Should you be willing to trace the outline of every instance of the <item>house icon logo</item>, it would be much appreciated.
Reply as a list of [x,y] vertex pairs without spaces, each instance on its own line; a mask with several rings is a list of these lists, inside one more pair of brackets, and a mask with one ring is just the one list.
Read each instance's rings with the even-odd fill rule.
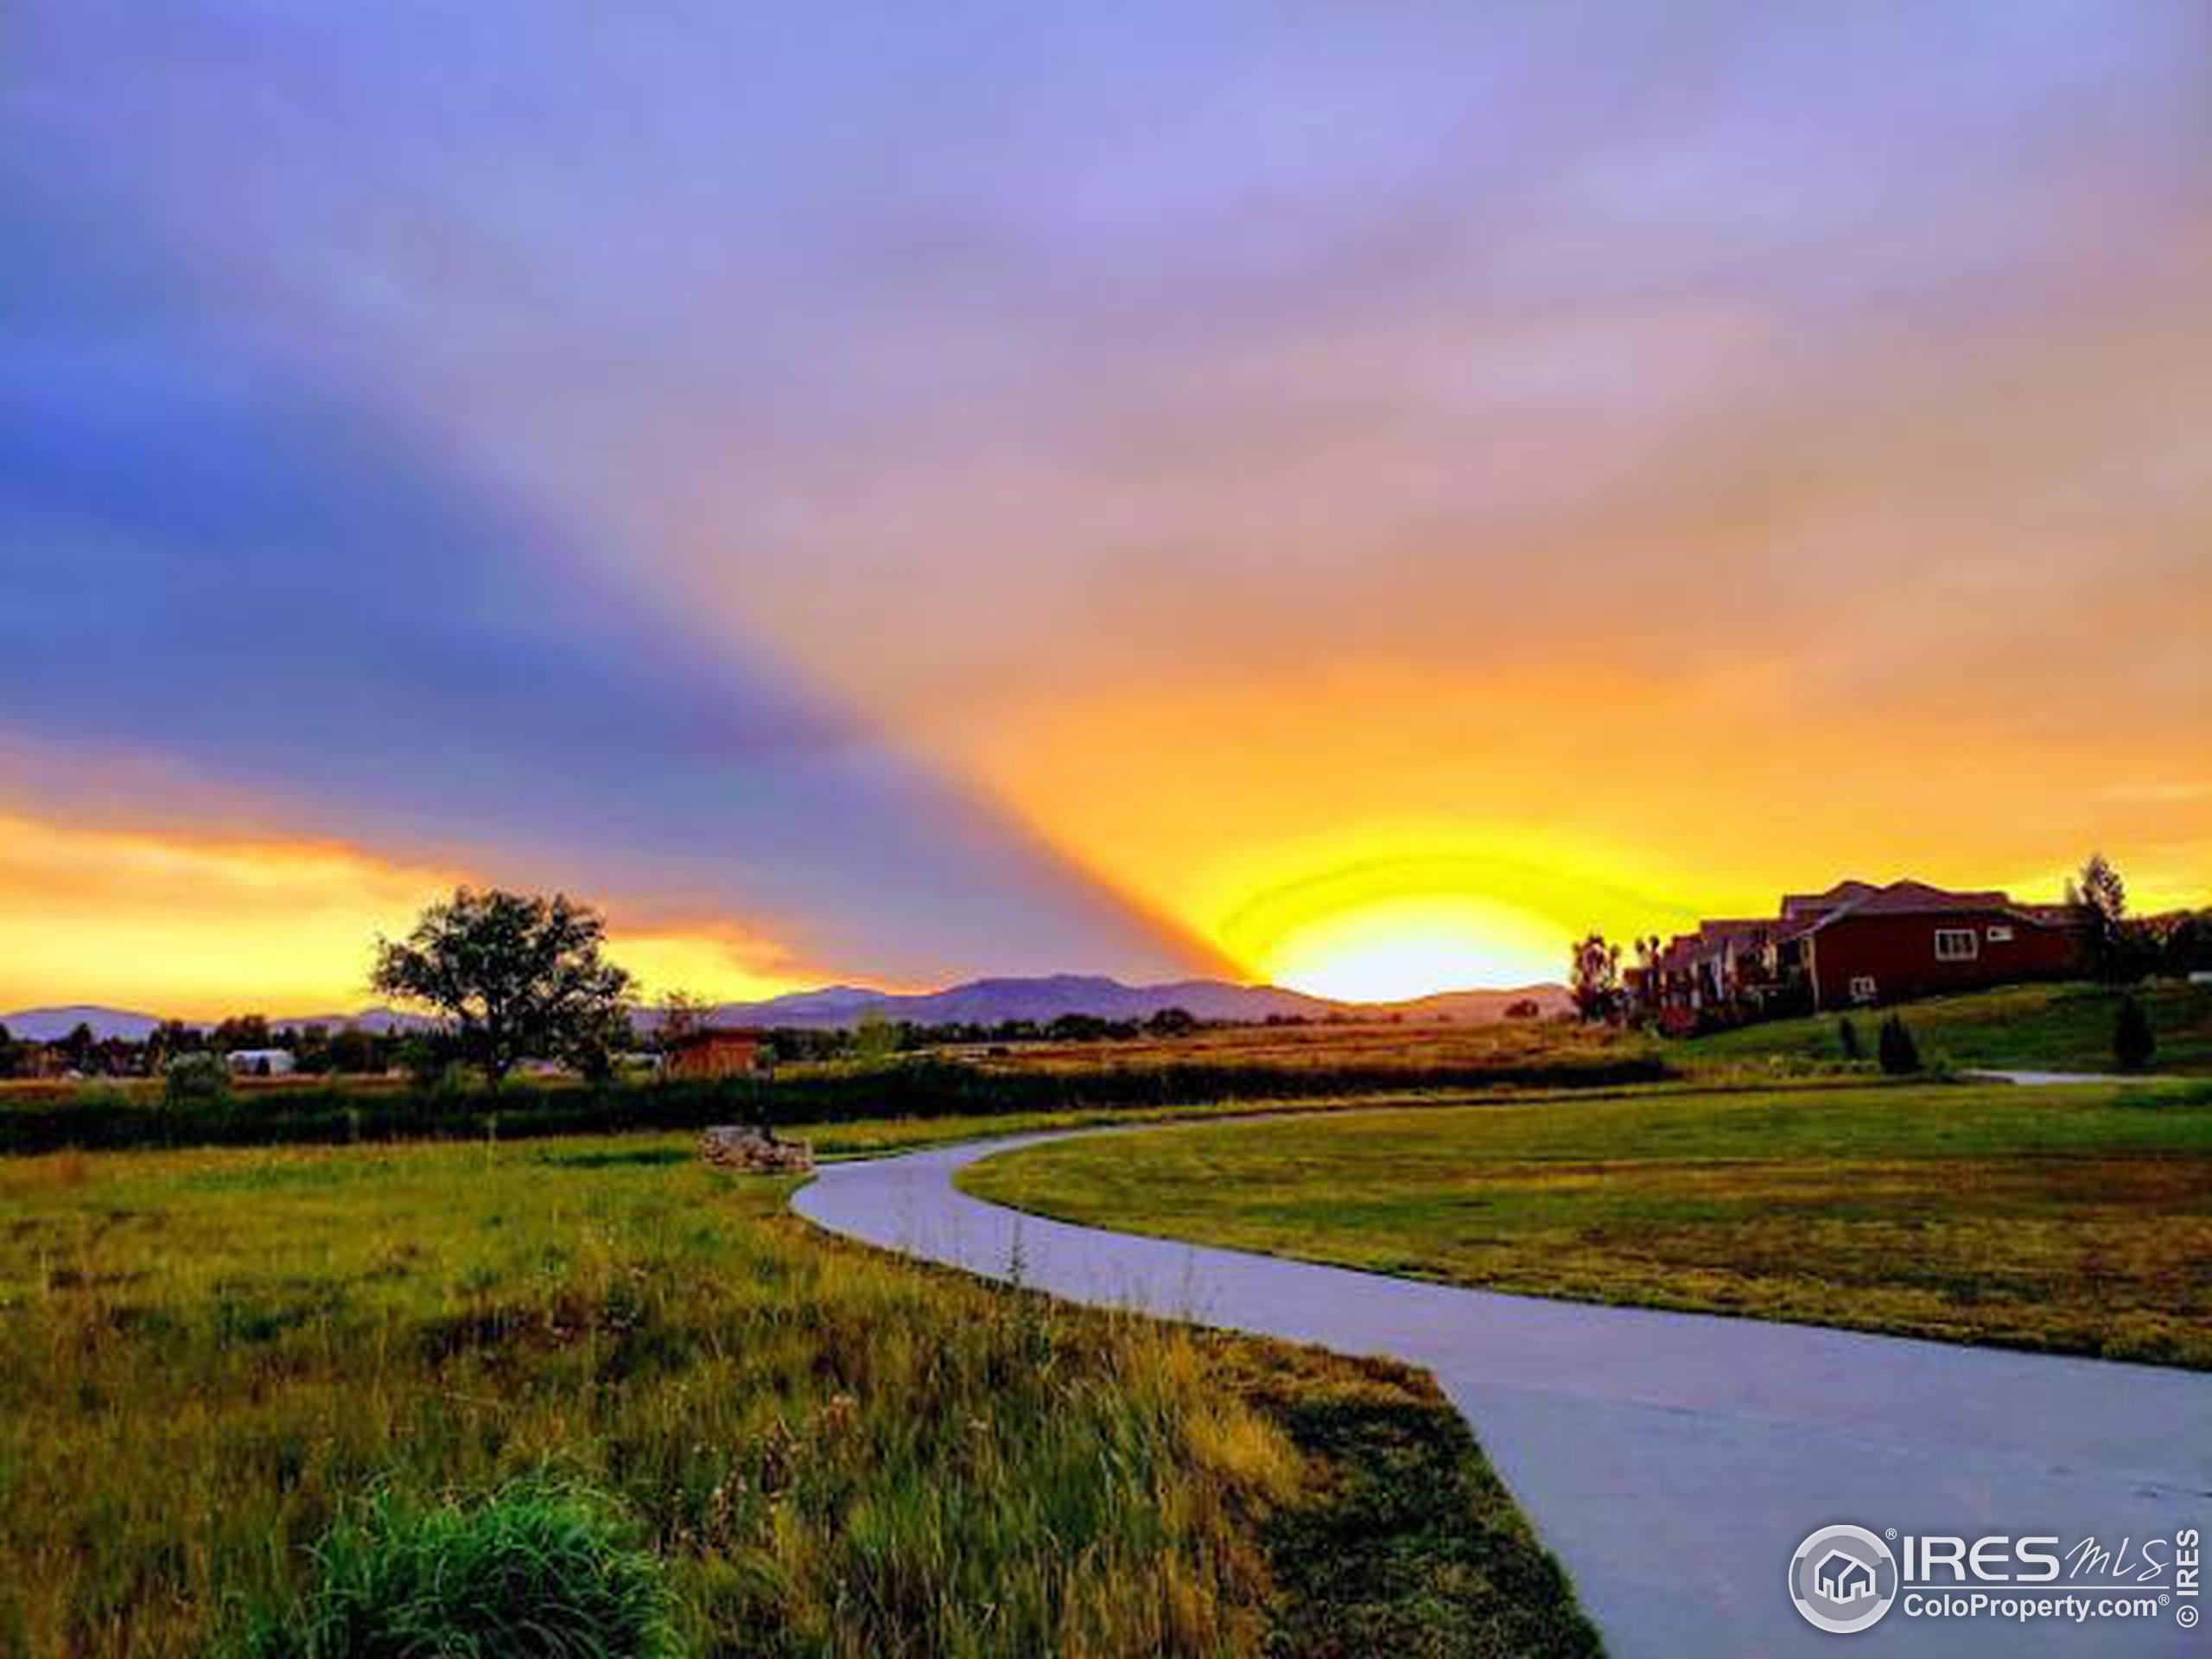
[[1824,1594],[1839,1603],[1849,1603],[1875,1594],[1875,1574],[1872,1568],[1840,1549],[1833,1549],[1815,1567],[1816,1587]]
[[1790,1597],[1802,1615],[1819,1629],[1835,1633],[1852,1633],[1869,1627],[1885,1616],[1899,1592],[1897,1562],[1887,1543],[1874,1533],[1853,1525],[1834,1525],[1820,1529],[1805,1539],[1794,1553],[1789,1569]]

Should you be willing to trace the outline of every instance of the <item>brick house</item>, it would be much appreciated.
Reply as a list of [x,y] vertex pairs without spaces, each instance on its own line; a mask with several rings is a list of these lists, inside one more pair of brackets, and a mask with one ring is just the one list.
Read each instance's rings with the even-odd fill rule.
[[2078,973],[2084,967],[2086,934],[2079,913],[2066,906],[2015,903],[2002,891],[1952,892],[1910,880],[1878,885],[1851,879],[1821,893],[1785,894],[1774,918],[1713,919],[1656,947],[1646,946],[1640,963],[1624,976],[1632,1007],[1672,1033],[1813,1010],[1828,1010]]

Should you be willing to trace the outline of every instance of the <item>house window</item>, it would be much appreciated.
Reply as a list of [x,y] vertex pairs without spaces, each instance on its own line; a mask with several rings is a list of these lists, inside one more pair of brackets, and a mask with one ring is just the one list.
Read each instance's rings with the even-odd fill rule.
[[1854,976],[1850,980],[1850,994],[1854,1001],[1871,1002],[1876,998],[1878,989],[1876,978],[1872,976]]
[[1936,929],[1935,934],[1935,956],[1939,962],[1963,962],[1975,959],[1979,953],[1979,938],[1973,929]]
[[2014,938],[2014,929],[2009,925],[1992,925],[1986,928],[1986,939],[1992,943],[2011,943]]

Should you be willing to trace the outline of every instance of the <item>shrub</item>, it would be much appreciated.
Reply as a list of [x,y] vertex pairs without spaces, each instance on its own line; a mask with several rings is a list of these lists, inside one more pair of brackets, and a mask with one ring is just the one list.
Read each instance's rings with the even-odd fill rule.
[[165,1071],[164,1100],[170,1107],[194,1107],[224,1104],[230,1100],[232,1090],[228,1070],[221,1058],[211,1052],[197,1052],[178,1057],[170,1062]]
[[1840,1052],[1845,1060],[1856,1062],[1865,1058],[1862,1043],[1853,1021],[1847,1015],[1840,1019],[1837,1028],[1837,1037]]
[[1882,1071],[1886,1074],[1901,1075],[1918,1072],[1922,1068],[1922,1061],[1916,1041],[1901,1015],[1892,1014],[1882,1022],[1878,1038],[1878,1058]]
[[[1188,1062],[1067,1070],[999,1071],[922,1058],[878,1069],[840,1068],[820,1075],[544,1088],[524,1096],[502,1096],[471,1085],[387,1090],[310,1083],[256,1092],[249,1112],[234,1109],[229,1098],[206,1109],[156,1111],[122,1099],[98,1111],[27,1103],[0,1113],[0,1153],[37,1153],[67,1147],[108,1150],[149,1146],[340,1144],[359,1140],[483,1138],[494,1116],[501,1139],[645,1129],[696,1129],[729,1122],[839,1122],[888,1116],[925,1117],[1156,1106],[1200,1100],[1315,1098],[1391,1091],[1504,1088],[1594,1088],[1664,1080],[1676,1074],[1664,1058],[1647,1052],[1608,1050],[1414,1067],[1366,1062],[1304,1065]],[[467,1081],[466,1069],[438,1077]]]
[[315,1549],[315,1583],[287,1618],[257,1630],[246,1645],[256,1659],[386,1659],[387,1656],[575,1656],[579,1659],[671,1659],[679,1652],[661,1560],[637,1542],[632,1529],[608,1500],[582,1485],[535,1476],[510,1484],[474,1504],[423,1506],[380,1492],[341,1519]]
[[2156,1038],[2147,1014],[2134,996],[2123,997],[2117,1011],[2113,1037],[2113,1054],[2121,1071],[2134,1071],[2147,1069],[2156,1052]]

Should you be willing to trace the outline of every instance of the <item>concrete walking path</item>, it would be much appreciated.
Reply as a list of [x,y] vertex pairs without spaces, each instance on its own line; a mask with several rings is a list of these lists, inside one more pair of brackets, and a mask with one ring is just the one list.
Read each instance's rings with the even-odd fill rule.
[[2147,1084],[2170,1080],[2163,1074],[2146,1072],[2122,1073],[2073,1071],[2026,1069],[1968,1069],[1959,1075],[1971,1080],[2006,1082],[2029,1087],[2043,1087],[2093,1084]]
[[[1899,1605],[1869,1630],[1847,1637],[1815,1630],[1793,1608],[1785,1583],[1796,1547],[1819,1526],[1849,1522],[1883,1534],[2059,1535],[2063,1550],[2091,1535],[2105,1548],[2212,1527],[2212,1376],[1747,1320],[1576,1304],[1437,1285],[1044,1220],[980,1201],[953,1186],[956,1172],[979,1159],[1063,1135],[1046,1133],[828,1166],[793,1199],[798,1212],[830,1231],[1000,1280],[1018,1260],[1022,1282],[1054,1294],[1362,1354],[1388,1354],[1430,1370],[1460,1409],[1620,1659],[1802,1654],[1961,1655],[2205,1653],[2204,1630],[2181,1628],[2174,1605],[2149,1619],[2065,1624],[1909,1618]],[[1966,1585],[1999,1594],[2037,1592],[2037,1586]],[[2093,1596],[2126,1591],[2107,1580]]]

